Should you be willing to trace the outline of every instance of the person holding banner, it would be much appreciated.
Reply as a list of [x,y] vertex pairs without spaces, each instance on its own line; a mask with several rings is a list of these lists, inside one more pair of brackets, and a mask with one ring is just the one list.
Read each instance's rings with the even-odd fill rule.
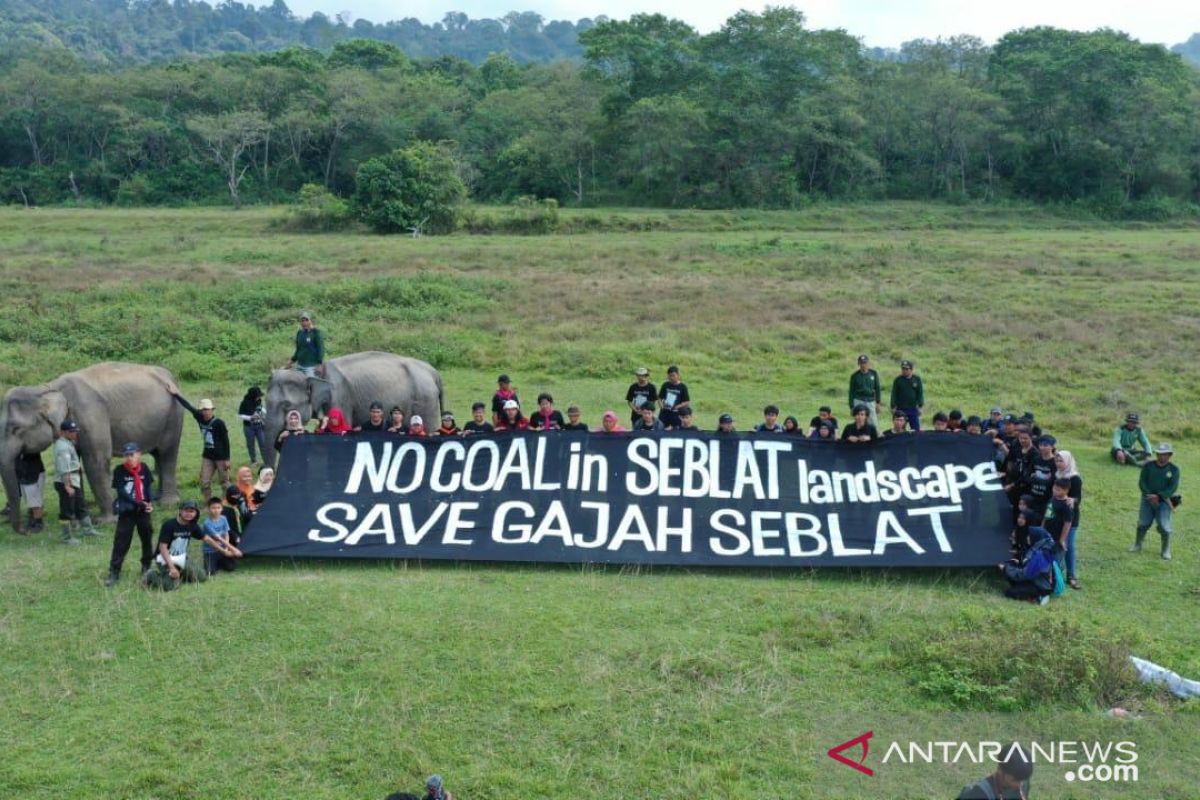
[[663,422],[655,416],[655,409],[652,404],[648,404],[641,407],[640,412],[640,417],[637,422],[633,425],[632,430],[636,432],[647,431],[653,431],[660,432],[666,429]]
[[475,402],[472,406],[472,420],[465,424],[462,433],[463,437],[475,434],[492,433],[495,427],[484,419],[486,407],[483,402]]
[[444,411],[441,420],[441,424],[438,429],[434,432],[434,436],[447,437],[458,437],[461,432],[456,423],[453,413],[450,411]]
[[340,408],[335,406],[330,408],[327,416],[322,419],[315,433],[319,434],[338,435],[345,435],[351,433],[352,429],[347,422],[344,413]]
[[841,441],[853,443],[871,443],[879,438],[877,429],[869,420],[869,408],[861,404],[854,409],[854,422],[843,429]]
[[508,432],[529,430],[529,421],[522,415],[518,401],[511,399],[504,402],[502,409],[502,415],[495,425],[494,432]]
[[[386,432],[396,435],[407,435],[407,427],[405,423],[405,415],[403,410],[398,406],[394,406],[389,413],[389,423]],[[478,403],[477,406],[483,407],[483,403]]]
[[596,432],[605,433],[615,433],[624,432],[625,429],[619,425],[618,417],[615,411],[608,410],[602,415],[601,428]]
[[818,428],[824,424],[830,427],[835,437],[839,427],[838,420],[833,416],[831,407],[827,406],[821,406],[817,416],[811,418],[808,429],[805,435],[808,438],[817,438]]
[[549,393],[543,392],[537,396],[538,410],[529,418],[529,428],[540,431],[561,430],[565,424],[561,413],[553,408],[553,398]]
[[785,418],[783,425],[783,432],[788,435],[797,436],[801,435],[798,419],[794,416],[789,416]]
[[427,438],[429,434],[425,426],[423,418],[419,415],[413,415],[410,419],[408,430],[408,436],[419,438]]
[[728,413],[722,413],[718,419],[718,424],[717,433],[725,435],[735,433],[734,422],[734,417]]
[[698,432],[699,428],[694,423],[694,414],[689,404],[677,408],[677,413],[680,418],[680,424],[677,430],[681,432],[687,432],[689,433]]
[[567,414],[568,422],[563,427],[564,430],[573,431],[589,431],[587,424],[580,421],[581,413],[579,406],[573,404],[568,407]]
[[763,411],[764,422],[754,427],[755,433],[784,433],[784,428],[778,423],[779,407],[773,404],[765,407]]
[[304,428],[300,412],[296,410],[292,410],[287,413],[285,420],[285,428],[277,436],[274,445],[276,452],[281,452],[284,442],[293,437],[306,434],[309,432]]
[[908,429],[908,425],[910,418],[904,409],[896,408],[892,414],[892,428],[882,434],[882,438],[888,439],[907,435],[912,432]]

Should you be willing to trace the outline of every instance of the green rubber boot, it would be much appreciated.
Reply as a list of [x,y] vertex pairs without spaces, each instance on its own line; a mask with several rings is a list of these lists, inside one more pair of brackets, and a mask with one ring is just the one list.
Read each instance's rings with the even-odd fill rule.
[[61,525],[60,542],[64,544],[73,545],[77,545],[81,544],[80,540],[74,537],[72,533],[72,528],[70,522],[63,522]]
[[95,527],[90,515],[85,515],[81,521],[82,533],[84,537],[99,537],[101,534]]
[[1171,534],[1162,534],[1161,558],[1165,560],[1172,560],[1170,542]]
[[1136,533],[1135,543],[1129,548],[1128,552],[1133,553],[1137,553],[1141,552],[1144,539],[1146,535],[1147,529],[1143,529],[1139,528]]

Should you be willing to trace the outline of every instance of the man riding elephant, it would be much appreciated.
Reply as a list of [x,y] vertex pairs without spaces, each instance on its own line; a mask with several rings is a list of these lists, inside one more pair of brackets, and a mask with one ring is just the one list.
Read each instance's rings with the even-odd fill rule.
[[[41,385],[12,387],[5,395],[0,410],[0,472],[11,509],[19,509],[18,483],[14,469],[18,452],[39,453],[51,447],[62,423],[69,418],[79,426],[79,438],[76,444],[83,471],[105,519],[112,519],[112,493],[109,460],[126,441],[137,441],[154,458],[164,502],[177,502],[175,475],[184,412],[163,389],[174,378],[165,368],[107,361],[66,375]],[[16,528],[20,522],[18,513],[10,512],[10,522]]]
[[267,388],[267,415],[266,424],[268,441],[275,441],[289,412],[299,412],[302,424],[326,414],[331,407],[341,408],[351,426],[369,418],[369,407],[374,402],[399,409],[408,417],[418,415],[428,419],[440,419],[443,390],[441,375],[425,361],[377,351],[368,351],[335,358],[325,362],[325,378],[309,377],[294,369],[274,370]]

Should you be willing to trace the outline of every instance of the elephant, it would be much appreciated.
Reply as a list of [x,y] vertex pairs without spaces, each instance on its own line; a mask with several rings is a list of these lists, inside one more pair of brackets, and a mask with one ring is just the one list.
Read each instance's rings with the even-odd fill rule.
[[176,469],[183,423],[183,411],[163,387],[174,378],[165,368],[128,363],[106,362],[72,372],[38,386],[17,386],[8,390],[0,407],[0,472],[9,505],[12,528],[19,530],[20,493],[14,466],[19,453],[39,453],[52,446],[64,419],[72,419],[81,427],[77,447],[93,497],[100,505],[101,519],[112,520],[111,460],[126,442],[137,442],[147,454],[153,455],[161,503],[177,502]]
[[335,358],[325,362],[325,378],[307,378],[299,370],[279,369],[273,372],[267,388],[265,428],[269,445],[273,447],[269,460],[274,465],[273,443],[284,426],[287,412],[298,410],[304,423],[325,413],[332,407],[338,407],[346,414],[348,424],[354,425],[368,419],[370,402],[379,401],[387,411],[395,405],[405,412],[406,418],[418,414],[435,424],[439,420],[444,394],[441,376],[431,365],[421,360],[378,351],[365,351]]

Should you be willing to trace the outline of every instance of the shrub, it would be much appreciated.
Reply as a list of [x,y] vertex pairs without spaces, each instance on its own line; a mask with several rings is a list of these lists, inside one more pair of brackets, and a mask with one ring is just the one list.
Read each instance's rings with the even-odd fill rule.
[[354,218],[349,204],[323,186],[309,183],[301,187],[296,204],[289,210],[289,214],[284,226],[290,230],[305,232],[322,232],[342,230],[354,224]]
[[388,155],[370,159],[362,164],[357,172],[354,208],[358,218],[377,232],[386,233],[404,232],[412,230],[424,233],[450,233],[457,225],[459,208],[466,196],[466,189],[457,172],[455,163],[446,148],[430,142],[418,142],[408,147],[397,150]]

